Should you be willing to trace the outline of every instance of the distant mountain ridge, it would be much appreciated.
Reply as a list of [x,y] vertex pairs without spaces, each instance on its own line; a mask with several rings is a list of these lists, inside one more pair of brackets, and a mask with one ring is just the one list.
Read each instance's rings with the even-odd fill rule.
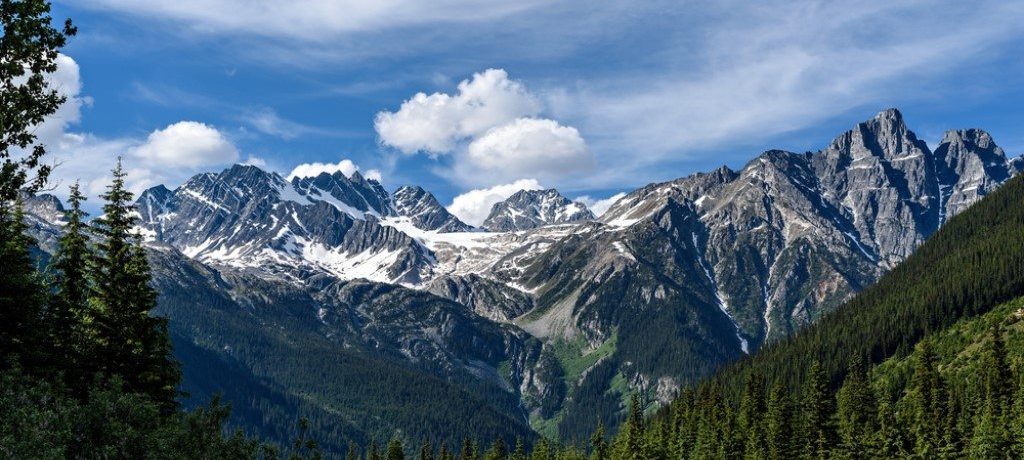
[[[175,254],[202,268],[204,282],[228,298],[244,298],[238,287],[266,283],[251,327],[283,327],[267,334],[324,336],[323,346],[379,347],[392,361],[488,394],[493,408],[516,400],[515,420],[549,435],[567,439],[589,433],[599,421],[614,427],[630,393],[640,391],[655,401],[669,401],[681,385],[705,377],[721,366],[818,319],[869,285],[910,254],[948,220],[1024,169],[1024,157],[1009,159],[986,132],[976,129],[949,131],[934,151],[907,128],[900,111],[889,109],[843,133],[818,153],[766,151],[737,171],[726,167],[640,188],[617,201],[600,218],[553,189],[521,191],[494,205],[481,231],[452,216],[427,190],[412,185],[389,193],[377,181],[336,173],[289,180],[253,166],[237,165],[221,172],[198,174],[176,189],[152,187],[137,199],[141,230],[160,254]],[[215,325],[182,318],[190,327],[179,337],[217,356],[226,356]],[[269,310],[301,298],[298,321],[269,321]],[[180,260],[156,272],[168,296],[188,287],[174,281]],[[53,233],[52,205],[38,205],[39,234]],[[485,360],[466,353],[481,336],[496,344]],[[384,305],[383,299],[403,299],[382,316],[359,305]],[[339,311],[332,293],[360,299]],[[316,392],[308,380],[290,392]],[[436,306],[426,324],[420,305]],[[470,340],[469,348],[450,349],[461,337]],[[368,323],[387,337],[363,333]],[[258,369],[259,363],[250,359],[241,368]],[[194,306],[177,314],[195,315]],[[285,376],[264,376],[281,383]]]

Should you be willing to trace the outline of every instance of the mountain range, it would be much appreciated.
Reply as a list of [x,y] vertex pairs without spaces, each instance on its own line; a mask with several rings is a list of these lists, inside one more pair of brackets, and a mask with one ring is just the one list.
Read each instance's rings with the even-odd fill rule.
[[[766,151],[736,171],[725,167],[635,189],[599,216],[555,190],[524,190],[495,205],[480,229],[461,221],[426,190],[412,185],[389,192],[377,181],[340,173],[288,179],[254,166],[237,165],[220,172],[196,175],[175,189],[156,186],[138,196],[139,229],[149,244],[156,285],[185,374],[184,390],[200,398],[220,391],[235,406],[237,425],[254,427],[269,438],[286,440],[296,413],[314,420],[313,433],[331,451],[342,451],[347,440],[363,443],[397,433],[418,440],[441,432],[450,437],[532,437],[534,432],[567,440],[586,435],[599,423],[618,425],[630,394],[641,393],[653,404],[669,402],[680,388],[820,318],[875,281],[907,257],[947,221],[1024,169],[1024,157],[1009,158],[985,131],[974,129],[948,131],[933,149],[908,129],[899,110],[889,109],[841,134],[819,152]],[[61,223],[60,202],[44,194],[27,200],[30,222],[43,250],[50,250]]]

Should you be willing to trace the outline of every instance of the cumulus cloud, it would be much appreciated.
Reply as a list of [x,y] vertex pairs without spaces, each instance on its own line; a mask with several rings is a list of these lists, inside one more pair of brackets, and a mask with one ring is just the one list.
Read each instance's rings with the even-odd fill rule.
[[579,196],[575,200],[584,204],[593,212],[595,216],[599,217],[605,213],[612,205],[620,199],[626,196],[626,193],[617,193],[605,199],[596,199],[587,195]]
[[544,189],[536,179],[521,179],[514,182],[482,189],[471,190],[455,197],[447,208],[450,212],[464,222],[477,226],[481,225],[488,216],[494,204],[504,200],[521,190],[535,190]]
[[440,172],[468,186],[484,186],[525,177],[534,177],[544,181],[557,182],[565,176],[588,171],[594,166],[594,159],[579,131],[571,126],[564,126],[554,120],[538,117],[544,106],[521,82],[511,80],[503,69],[489,69],[459,83],[456,94],[435,93],[430,95],[419,93],[404,102],[396,112],[379,112],[375,119],[375,128],[382,143],[406,154],[424,152],[436,158],[440,155],[452,155],[451,166]]
[[221,133],[217,129],[202,123],[191,121],[182,121],[152,132],[144,143],[133,149],[132,154],[144,162],[155,167],[188,168],[228,163],[236,161],[239,155],[234,145]]
[[[349,177],[361,168],[349,159],[343,159],[337,163],[324,163],[316,162],[297,165],[286,177],[290,180],[296,177],[314,177],[323,173],[332,174],[339,171],[347,177]],[[361,173],[365,178],[382,182],[382,175],[380,171],[375,169],[371,169]]]
[[459,83],[456,94],[435,93],[428,95],[421,92],[404,102],[397,112],[382,111],[376,115],[374,125],[382,143],[408,154],[424,151],[434,155],[449,153],[455,149],[459,142],[481,134],[492,128],[512,121],[520,117],[536,115],[542,109],[539,100],[520,83],[509,79],[507,72],[501,69],[489,69]]
[[466,155],[467,162],[460,167],[474,169],[473,173],[484,173],[493,178],[523,177],[525,175],[537,175],[546,180],[552,180],[569,173],[585,171],[593,167],[593,157],[576,128],[559,125],[555,120],[526,118],[520,118],[508,124],[493,128],[469,144]]

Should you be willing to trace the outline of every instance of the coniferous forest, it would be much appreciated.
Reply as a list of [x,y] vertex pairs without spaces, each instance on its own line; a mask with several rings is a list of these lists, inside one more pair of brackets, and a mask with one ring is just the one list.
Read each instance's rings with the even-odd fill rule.
[[[349,445],[345,460],[570,460],[967,458],[976,459],[1024,458],[1024,176],[1019,175],[948,222],[917,251],[874,284],[819,321],[724,368],[710,378],[685,389],[664,408],[633,395],[620,429],[613,433],[600,427],[587,438],[563,442],[550,440],[450,439],[438,432],[430,442],[404,437]],[[37,143],[32,129],[64,102],[63,96],[46,85],[44,75],[55,71],[57,53],[77,31],[69,19],[55,29],[48,2],[40,0],[0,0],[3,28],[0,199],[0,458],[321,458],[317,440],[307,435],[309,420],[295,420],[298,436],[286,446],[271,444],[227,428],[231,409],[214,397],[206,406],[186,411],[180,405],[181,366],[174,360],[167,318],[152,314],[158,303],[142,238],[135,230],[138,218],[120,161],[112,167],[112,180],[101,195],[102,213],[91,221],[82,208],[87,198],[77,184],[72,185],[57,250],[50,259],[39,257],[26,225],[22,198],[48,187],[47,147]]]

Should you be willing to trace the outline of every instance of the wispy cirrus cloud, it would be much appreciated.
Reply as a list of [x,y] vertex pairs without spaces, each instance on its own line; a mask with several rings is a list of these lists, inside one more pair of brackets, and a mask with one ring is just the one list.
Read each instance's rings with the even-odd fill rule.
[[[752,156],[751,149],[771,147],[788,133],[808,129],[857,111],[859,117],[886,107],[923,102],[955,104],[963,97],[962,83],[983,76],[993,63],[1008,65],[1021,61],[1017,43],[1024,37],[1024,3],[987,0],[973,2],[906,0],[883,2],[694,1],[594,2],[571,0],[509,4],[452,0],[430,5],[398,0],[371,3],[307,0],[288,6],[267,0],[156,1],[98,0],[82,7],[139,19],[201,43],[215,43],[221,51],[270,67],[287,61],[296,72],[327,76],[342,66],[347,79],[326,78],[318,86],[339,88],[331,94],[371,94],[381,110],[398,115],[419,89],[426,104],[440,101],[432,95],[459,96],[450,82],[429,82],[423,78],[432,75],[464,76],[490,68],[508,68],[541,104],[541,112],[518,113],[508,119],[545,117],[577,132],[597,167],[587,172],[550,170],[542,177],[523,170],[507,174],[460,173],[452,167],[425,168],[452,182],[454,188],[482,187],[530,176],[569,190],[621,189]],[[442,111],[423,111],[439,117],[423,125],[446,137],[425,152],[461,144],[465,166],[467,146],[484,134],[447,135],[486,117],[480,114],[449,121]],[[252,124],[253,130],[284,139],[295,139],[297,127],[263,118]],[[493,137],[494,145],[511,145],[506,137]],[[738,150],[732,157],[721,155],[727,149]],[[440,154],[449,163],[458,155]]]

